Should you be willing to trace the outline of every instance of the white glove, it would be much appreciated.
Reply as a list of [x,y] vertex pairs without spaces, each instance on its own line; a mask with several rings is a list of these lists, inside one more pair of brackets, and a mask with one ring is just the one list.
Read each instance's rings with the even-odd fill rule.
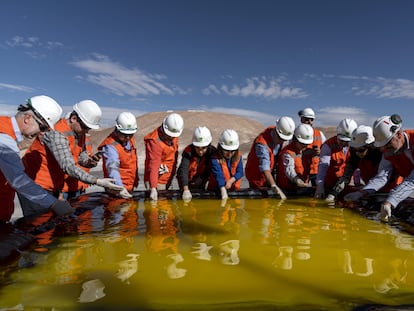
[[344,198],[345,201],[358,201],[363,195],[363,193],[359,191],[355,191],[357,192],[352,192],[345,195]]
[[227,191],[225,187],[221,187],[220,190],[221,194],[221,198],[223,199],[227,199],[228,197]]
[[96,184],[97,185],[102,187],[107,188],[111,190],[119,191],[123,190],[123,186],[121,186],[114,184],[114,182],[115,180],[111,178],[100,178],[102,179],[97,179]]
[[334,203],[335,201],[335,196],[332,194],[328,194],[325,199],[326,202],[329,203]]
[[324,183],[319,183],[316,188],[316,190],[314,196],[316,198],[324,198],[325,196],[325,192]]
[[280,196],[281,200],[286,200],[287,198],[283,191],[275,184],[271,186],[271,189]]
[[127,199],[132,198],[132,196],[128,191],[127,189],[123,188],[119,193],[118,195],[122,198]]
[[189,200],[193,199],[192,198],[192,195],[190,191],[191,190],[184,190],[182,195],[182,199],[186,201]]
[[159,168],[159,175],[161,175],[169,172],[169,170],[167,166],[168,165],[162,164],[161,164]]
[[309,187],[309,184],[305,183],[302,179],[298,178],[296,180],[296,185],[299,187]]
[[387,201],[385,201],[381,206],[381,221],[386,222],[388,222],[390,220],[391,216],[392,205]]
[[156,201],[158,200],[158,196],[157,189],[155,188],[151,188],[150,197],[151,200]]

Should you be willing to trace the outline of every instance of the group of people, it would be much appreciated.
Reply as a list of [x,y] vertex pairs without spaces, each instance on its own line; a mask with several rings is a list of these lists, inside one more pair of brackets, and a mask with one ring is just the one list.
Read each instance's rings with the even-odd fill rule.
[[[274,126],[267,127],[254,139],[244,168],[238,133],[232,129],[225,129],[219,137],[217,146],[212,146],[212,134],[206,126],[195,127],[191,143],[183,149],[179,162],[179,139],[184,127],[184,121],[180,114],[171,113],[165,117],[162,123],[144,137],[145,152],[144,184],[149,193],[149,198],[154,201],[158,200],[158,190],[168,190],[176,176],[184,200],[191,200],[193,191],[216,190],[223,200],[228,198],[228,190],[240,190],[242,178],[246,178],[251,189],[272,189],[282,200],[291,195],[310,195],[332,202],[339,199],[354,201],[378,191],[390,192],[381,209],[383,219],[387,220],[391,215],[391,210],[414,191],[414,156],[411,146],[414,139],[414,131],[402,131],[402,119],[398,115],[386,116],[377,119],[373,126],[359,125],[352,119],[342,119],[338,125],[335,136],[327,139],[321,131],[314,128],[315,113],[310,107],[299,111],[300,124],[296,126],[294,120],[288,116],[279,117]],[[62,119],[62,108],[53,98],[43,95],[31,97],[25,104],[19,106],[15,117],[0,116],[0,198],[3,202],[0,212],[0,224],[9,222],[14,210],[14,198],[16,191],[25,217],[51,209],[58,215],[72,214],[73,210],[67,200],[82,194],[89,185],[96,184],[115,196],[128,199],[139,183],[137,145],[134,136],[138,129],[136,117],[130,112],[122,112],[116,117],[114,129],[99,145],[94,155],[88,132],[92,129],[98,129],[102,113],[101,109],[93,100],[84,100],[74,104],[72,112]],[[18,144],[25,137],[35,140],[21,158]],[[88,172],[102,160],[104,178],[96,178]]]

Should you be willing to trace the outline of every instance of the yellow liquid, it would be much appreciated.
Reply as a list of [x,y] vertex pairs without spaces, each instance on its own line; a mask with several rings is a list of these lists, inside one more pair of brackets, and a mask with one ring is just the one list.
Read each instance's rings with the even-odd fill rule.
[[58,310],[195,310],[351,310],[359,306],[371,304],[401,305],[414,303],[413,236],[375,220],[370,220],[349,209],[330,208],[312,199],[290,199],[283,202],[273,199],[260,199],[196,200],[186,203],[180,200],[161,200],[154,204],[148,201],[100,200],[95,198],[84,202],[78,202],[78,206],[95,207],[80,215],[75,223],[68,226],[59,225],[38,236],[39,245],[23,254],[18,264],[33,265],[27,268],[19,268],[14,265],[2,268],[0,291],[0,309],[8,310],[17,305],[23,310],[54,308]]

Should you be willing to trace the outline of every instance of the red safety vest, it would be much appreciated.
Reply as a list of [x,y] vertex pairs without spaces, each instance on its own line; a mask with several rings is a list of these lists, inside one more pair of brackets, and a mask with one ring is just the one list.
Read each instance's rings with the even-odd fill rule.
[[259,159],[256,154],[255,148],[256,144],[261,144],[266,147],[269,153],[270,167],[270,171],[272,171],[275,164],[273,150],[274,149],[269,146],[273,145],[273,138],[271,134],[276,127],[274,126],[270,126],[257,136],[252,145],[249,153],[247,159],[245,171],[245,175],[249,183],[249,187],[257,189],[258,188],[267,186],[265,177],[263,173],[259,169]]
[[[178,154],[178,137],[173,138],[171,146],[162,140],[161,140],[159,135],[160,127],[151,132],[144,137],[144,142],[146,146],[150,141],[155,141],[159,148],[160,148],[161,154],[160,158],[154,158],[154,154],[150,153],[146,147],[146,153],[144,175],[144,181],[152,182],[150,181],[157,176],[157,184],[170,184],[175,174],[176,170]],[[168,172],[158,176],[159,168],[162,163],[168,167]]]
[[[235,175],[238,166],[240,161],[241,161],[241,153],[238,149],[237,153],[237,157],[235,161],[232,161],[232,164],[230,169],[230,171],[228,166],[227,165],[226,160],[222,158],[220,158],[217,152],[212,156],[212,161],[218,161],[221,167],[225,181],[227,182],[231,177]],[[213,174],[211,172],[207,189],[210,190],[216,190],[218,186],[217,182]],[[241,179],[240,179],[233,183],[233,184],[230,190],[239,190],[240,188],[241,183]]]
[[[113,132],[99,145],[98,150],[102,150],[103,146],[107,145],[111,145],[115,147],[118,153],[120,164],[119,171],[123,185],[129,191],[133,191],[134,187],[138,186],[139,179],[138,174],[138,159],[134,136],[130,140],[131,150],[126,150],[124,146],[115,140],[116,134]],[[106,166],[106,161],[104,156],[103,158],[103,167],[104,177],[108,179],[109,175]]]
[[[92,144],[90,140],[89,136],[83,135],[77,139],[77,135],[70,127],[67,119],[61,119],[55,124],[54,129],[60,132],[68,139],[68,143],[76,165],[85,171],[89,172],[91,168],[86,168],[78,164],[79,155],[86,150],[89,155],[93,154],[92,153]],[[86,189],[89,185],[84,183],[77,179],[65,174],[64,179],[63,192],[74,192],[80,190]]]
[[64,181],[64,173],[54,156],[46,146],[41,142],[40,137],[37,137],[28,149],[22,159],[25,168],[26,174],[45,190],[55,193],[62,190]]
[[[9,221],[14,211],[14,204],[15,190],[9,184],[3,173],[0,170],[0,200],[1,204],[0,213],[0,221]],[[6,134],[15,140],[17,138],[13,127],[11,117],[0,116],[0,133]]]
[[339,178],[343,175],[345,168],[347,160],[350,155],[349,149],[346,155],[343,152],[342,147],[338,144],[337,140],[337,136],[333,136],[324,143],[329,146],[331,151],[331,157],[329,166],[325,176],[324,181],[325,189],[330,189],[334,187]]
[[309,176],[310,164],[307,160],[303,155],[303,153],[297,153],[297,150],[295,141],[292,141],[283,149],[278,159],[277,176],[277,183],[279,187],[283,190],[292,190],[296,189],[296,185],[290,181],[286,173],[285,166],[282,159],[284,154],[289,154],[294,160],[294,168],[297,176],[305,182],[309,182]]

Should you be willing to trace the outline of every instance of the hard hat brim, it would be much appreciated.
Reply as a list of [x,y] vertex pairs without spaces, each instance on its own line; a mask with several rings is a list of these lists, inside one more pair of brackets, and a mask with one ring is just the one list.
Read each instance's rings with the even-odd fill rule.
[[297,139],[300,143],[308,145],[313,143],[313,139],[309,139],[297,138]]
[[168,136],[173,137],[179,137],[181,135],[182,131],[182,130],[178,132],[174,132],[170,131],[165,127],[163,127],[164,131]]
[[293,137],[293,133],[290,135],[285,135],[281,133],[278,131],[277,132],[279,136],[282,140],[286,140],[287,141],[292,139]]

